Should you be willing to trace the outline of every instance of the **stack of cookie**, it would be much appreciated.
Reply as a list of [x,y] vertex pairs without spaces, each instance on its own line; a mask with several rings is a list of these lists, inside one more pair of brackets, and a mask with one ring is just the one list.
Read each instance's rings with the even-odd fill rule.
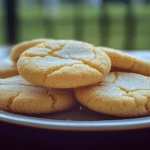
[[73,107],[77,101],[92,110],[101,113],[118,116],[128,117],[149,115],[150,109],[150,78],[146,76],[150,76],[150,62],[145,61],[116,50],[103,47],[96,47],[88,43],[72,40],[38,39],[21,43],[13,47],[11,54],[11,61],[17,66],[16,68],[20,75],[4,79],[0,79],[0,107],[4,110],[17,113],[32,113],[36,114],[60,111]]

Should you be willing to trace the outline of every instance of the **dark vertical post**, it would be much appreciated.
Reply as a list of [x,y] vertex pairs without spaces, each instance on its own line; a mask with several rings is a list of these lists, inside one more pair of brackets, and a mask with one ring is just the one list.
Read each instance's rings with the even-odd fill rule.
[[135,41],[136,31],[136,27],[137,21],[134,15],[133,14],[132,5],[130,4],[131,5],[126,5],[127,11],[125,21],[125,45],[124,49],[127,50],[133,50],[135,47]]
[[104,45],[108,44],[108,42],[110,35],[109,37],[110,33],[110,22],[111,24],[110,19],[108,12],[107,11],[107,6],[103,5],[101,7],[100,5],[99,17],[99,21],[98,19],[99,25],[99,33],[102,40],[100,41],[102,41]]
[[9,39],[7,39],[7,43],[11,44],[15,44],[17,41],[17,26],[18,24],[17,19],[16,8],[16,4],[17,0],[4,0],[5,15],[6,31],[7,36],[5,36]]
[[83,12],[83,8],[82,8],[84,4],[83,5],[82,1],[78,0],[77,1],[73,3],[74,16],[73,20],[74,24],[74,37],[77,41],[78,40],[82,41],[83,40],[84,32],[84,19]]

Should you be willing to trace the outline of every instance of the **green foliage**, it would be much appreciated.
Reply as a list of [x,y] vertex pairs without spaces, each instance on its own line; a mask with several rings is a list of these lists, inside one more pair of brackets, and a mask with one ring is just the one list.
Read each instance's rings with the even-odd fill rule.
[[[51,19],[49,20],[45,18],[42,12],[43,8],[38,6],[34,6],[29,8],[18,9],[18,17],[19,21],[18,32],[18,42],[29,40],[36,38],[44,38],[67,39],[74,39],[81,40],[87,42],[92,43],[97,46],[106,46],[118,49],[124,49],[128,50],[131,49],[135,49],[140,50],[145,49],[145,50],[150,48],[150,16],[149,18],[150,10],[150,5],[142,5],[138,7],[134,7],[131,9],[132,15],[128,14],[131,12],[126,13],[128,8],[124,5],[115,5],[107,6],[103,12],[101,8],[88,6],[82,7],[64,6],[64,5],[60,8],[60,12],[57,14],[50,9]],[[4,13],[0,9],[0,44],[6,44],[6,38],[4,22]],[[131,33],[128,35],[129,31]]]

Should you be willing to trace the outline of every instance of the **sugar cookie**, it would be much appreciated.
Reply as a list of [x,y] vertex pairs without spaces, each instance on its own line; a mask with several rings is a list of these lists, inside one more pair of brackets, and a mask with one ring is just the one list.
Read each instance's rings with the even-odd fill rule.
[[150,113],[150,77],[148,77],[138,74],[132,73],[114,72],[110,72],[101,82],[94,86],[82,87],[75,89],[75,94],[78,101],[90,109],[95,111],[98,112],[110,115],[126,117],[143,116],[149,115]]
[[17,65],[11,61],[10,57],[5,57],[7,58],[1,59],[0,64],[0,78],[5,78],[17,75],[19,75],[17,68]]
[[26,41],[19,43],[12,47],[11,54],[11,60],[16,63],[18,60],[21,54],[26,50],[39,44],[50,40],[54,40],[52,39],[32,39],[34,40]]
[[75,41],[60,40],[56,41],[51,41],[40,44],[34,47],[29,49],[22,53],[17,63],[17,67],[20,75],[28,81],[35,85],[57,88],[74,88],[93,84],[97,83],[105,76],[109,73],[111,66],[111,62],[108,56],[102,51],[97,46],[97,48],[90,44],[83,42]]
[[20,113],[38,114],[45,113],[50,113],[65,110],[75,105],[75,100],[74,96],[71,92],[67,90],[53,89],[42,87],[35,86],[30,83],[24,79],[19,75],[19,76],[12,77],[4,79],[0,79],[0,108],[3,110],[11,112]]
[[105,47],[101,47],[99,48],[103,51],[110,57],[112,65],[111,71],[126,71],[140,74],[148,76],[150,76],[150,62],[143,60],[131,55],[125,53],[118,50],[113,49]]

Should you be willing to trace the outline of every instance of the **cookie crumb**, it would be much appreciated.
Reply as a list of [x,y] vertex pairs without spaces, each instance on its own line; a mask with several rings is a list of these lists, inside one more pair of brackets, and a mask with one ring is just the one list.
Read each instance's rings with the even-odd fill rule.
[[83,107],[78,108],[81,110],[82,108]]

